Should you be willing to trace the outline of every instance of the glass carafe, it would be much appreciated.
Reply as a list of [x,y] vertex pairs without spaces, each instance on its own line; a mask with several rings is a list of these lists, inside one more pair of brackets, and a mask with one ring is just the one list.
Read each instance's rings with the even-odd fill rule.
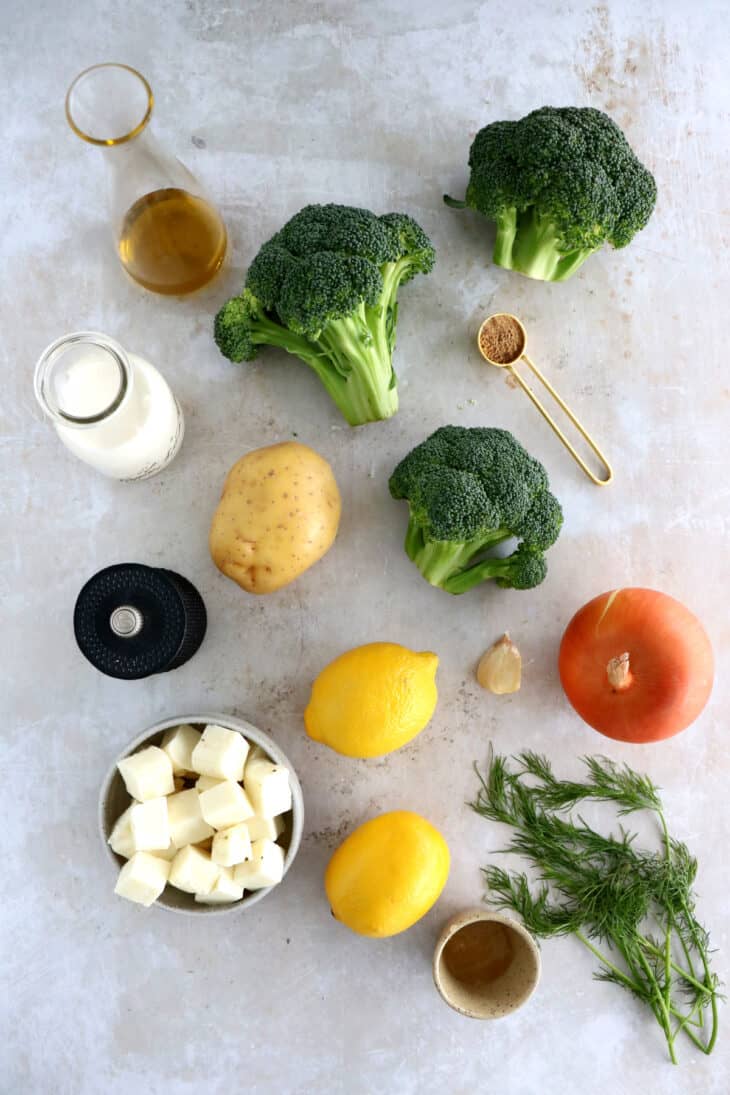
[[97,332],[75,332],[58,339],[45,350],[36,366],[35,379],[36,397],[45,414],[52,420],[60,440],[77,457],[109,477],[129,481],[148,478],[163,470],[176,456],[183,439],[184,421],[180,406],[165,379],[148,360],[126,350],[112,338]]
[[201,288],[215,276],[225,257],[227,238],[224,222],[196,179],[181,162],[163,150],[148,127],[153,107],[153,93],[146,79],[137,71],[123,64],[109,63],[86,68],[72,83],[66,96],[66,115],[71,128],[82,139],[104,149],[110,180],[109,192],[112,226],[118,255],[127,273],[145,289],[164,294],[184,294]]

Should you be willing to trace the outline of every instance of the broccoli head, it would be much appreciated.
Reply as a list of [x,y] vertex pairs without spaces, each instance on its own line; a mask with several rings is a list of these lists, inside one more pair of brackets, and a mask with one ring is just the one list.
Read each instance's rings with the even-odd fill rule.
[[[439,429],[409,453],[397,466],[388,482],[392,497],[409,501],[410,515],[404,550],[431,584],[454,594],[463,593],[484,580],[494,579],[499,586],[525,590],[540,584],[547,574],[544,553],[557,539],[564,521],[560,504],[550,491],[545,468],[526,451],[507,430],[446,426]],[[498,544],[515,537],[519,542],[512,554],[502,557],[490,553]]]
[[593,108],[564,108],[542,107],[518,121],[494,122],[478,131],[469,154],[470,179],[463,203],[444,196],[446,203],[458,208],[470,207],[497,223],[493,260],[498,265],[544,281],[564,281],[573,274],[591,254],[607,243],[621,249],[647,224],[657,199],[654,178],[636,157],[620,128],[605,113]]
[[215,317],[214,336],[220,351],[233,362],[253,361],[261,345],[275,345],[299,357],[314,370],[350,425],[392,417],[398,407],[397,384],[392,364],[397,314],[397,295],[400,284],[432,269],[435,257],[433,246],[418,224],[405,214],[395,213],[378,216],[364,209],[330,204],[306,206],[263,246],[249,267],[243,292],[227,302]]

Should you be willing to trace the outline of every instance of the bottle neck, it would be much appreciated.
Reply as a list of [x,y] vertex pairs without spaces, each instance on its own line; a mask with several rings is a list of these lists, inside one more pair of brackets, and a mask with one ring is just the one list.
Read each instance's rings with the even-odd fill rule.
[[160,148],[159,143],[150,126],[147,126],[135,136],[121,143],[110,144],[100,147],[106,162],[113,162],[142,156],[152,158],[160,155]]
[[35,369],[35,395],[43,411],[59,425],[81,429],[91,427],[107,421],[119,412],[129,399],[133,384],[133,371],[128,357],[122,346],[114,340],[98,332],[77,332],[58,339],[43,352]]
[[135,199],[155,190],[168,186],[178,185],[185,186],[189,174],[182,164],[167,153],[151,129],[147,127],[134,138],[121,144],[110,145],[101,149],[110,182],[119,189],[117,215],[121,215]]

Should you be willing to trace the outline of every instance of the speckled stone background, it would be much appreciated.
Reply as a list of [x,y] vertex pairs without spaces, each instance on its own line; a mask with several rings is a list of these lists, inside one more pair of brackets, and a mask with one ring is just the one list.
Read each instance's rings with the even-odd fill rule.
[[[591,982],[592,958],[572,939],[545,944],[540,991],[520,1014],[490,1025],[467,1021],[445,1008],[432,987],[429,960],[440,925],[452,912],[481,898],[480,868],[505,838],[463,805],[476,789],[471,764],[488,750],[544,749],[563,773],[578,773],[578,755],[597,750],[646,770],[662,786],[672,827],[700,855],[699,906],[719,949],[717,970],[728,981],[728,537],[730,389],[727,368],[728,228],[727,216],[728,4],[717,0],[589,3],[546,0],[315,2],[3,0],[0,30],[4,99],[1,115],[2,505],[3,709],[1,860],[4,949],[0,1090],[9,1095],[222,1095],[236,1089],[271,1095],[469,1095],[477,1090],[515,1094],[724,1095],[730,1088],[730,1040],[725,1029],[709,1062],[683,1044],[679,1070],[667,1064],[661,1033],[651,1017],[613,986]],[[203,923],[129,905],[112,896],[113,874],[96,830],[96,799],[105,768],[130,737],[157,719],[196,707],[236,712],[276,735],[300,773],[308,805],[304,845],[286,884],[248,915]],[[211,340],[211,319],[264,239],[305,202],[330,200],[411,212],[432,235],[440,257],[434,273],[403,291],[396,352],[403,407],[394,421],[350,431],[306,368],[276,351],[241,369],[222,360]],[[629,250],[598,254],[565,286],[534,283],[490,266],[491,229],[476,217],[444,208],[440,194],[464,192],[468,145],[480,125],[546,104],[596,105],[612,113],[656,175],[660,194],[654,220]],[[386,476],[409,447],[444,422],[510,427],[547,465],[567,518],[544,585],[530,594],[485,588],[455,600],[425,584],[400,550],[407,512],[388,497]],[[144,71],[156,91],[155,130],[210,188],[230,227],[231,264],[210,289],[187,301],[149,296],[124,279],[107,232],[103,154],[75,139],[63,119],[64,90],[79,69],[111,58]],[[566,706],[555,671],[558,639],[573,611],[593,594],[628,583],[660,587],[687,602],[705,622],[717,651],[718,677],[711,705],[688,733],[655,747],[627,747],[598,738]],[[131,486],[107,481],[66,453],[34,404],[31,372],[42,348],[61,333],[100,328],[160,366],[184,405],[189,430],[179,459],[157,479]],[[207,530],[225,472],[245,450],[298,435],[332,461],[345,501],[341,533],[328,557],[287,590],[253,600],[217,572],[207,555]],[[70,621],[76,593],[96,569],[125,559],[172,567],[195,581],[209,605],[210,632],[198,655],[179,671],[135,684],[97,675],[75,649]],[[440,704],[429,728],[403,752],[374,762],[345,760],[305,739],[301,717],[313,675],[342,649],[380,638],[438,651]],[[408,934],[379,943],[356,937],[330,918],[320,881],[330,850],[359,821],[394,806],[420,810],[443,831],[453,851],[453,872],[438,906]],[[474,336],[483,315],[506,308],[524,318],[533,352],[613,457],[617,481],[603,492],[586,481],[521,394],[480,362]],[[481,693],[472,672],[479,654],[505,628],[520,643],[526,664],[521,694],[500,700]]]

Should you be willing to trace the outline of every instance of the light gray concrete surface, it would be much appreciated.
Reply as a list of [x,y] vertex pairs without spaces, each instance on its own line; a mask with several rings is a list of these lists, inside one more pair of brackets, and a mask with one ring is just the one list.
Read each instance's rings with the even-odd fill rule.
[[[5,102],[2,112],[2,459],[3,749],[2,899],[5,952],[0,1089],[10,1095],[218,1095],[223,1092],[464,1095],[479,1089],[518,1095],[601,1092],[721,1095],[730,1088],[730,1055],[725,1031],[709,1061],[682,1044],[680,1069],[670,1067],[656,1023],[617,988],[591,981],[592,960],[572,938],[544,944],[542,986],[524,1011],[498,1024],[471,1023],[445,1008],[431,985],[430,958],[439,927],[452,912],[481,898],[480,870],[506,836],[465,808],[487,748],[544,750],[562,773],[578,773],[578,755],[597,750],[645,770],[662,786],[671,826],[699,855],[699,907],[717,945],[716,970],[728,981],[727,806],[728,506],[727,252],[728,4],[709,0],[555,4],[548,0],[289,2],[4,0],[0,35]],[[248,915],[204,925],[114,899],[112,872],[96,831],[96,799],[103,771],[125,741],[159,718],[201,706],[242,714],[276,736],[299,770],[308,804],[304,846],[286,885]],[[350,431],[306,367],[273,351],[243,369],[223,361],[211,340],[211,314],[237,285],[260,243],[305,202],[332,200],[411,212],[433,236],[439,255],[436,271],[403,291],[396,352],[403,409],[389,422]],[[594,105],[612,113],[658,178],[659,200],[653,222],[627,251],[599,253],[565,286],[534,283],[489,266],[490,228],[472,215],[446,210],[440,194],[463,192],[470,138],[486,121],[516,117],[544,103]],[[411,445],[444,422],[512,428],[547,465],[567,518],[544,585],[530,594],[484,588],[457,600],[427,586],[401,552],[406,508],[389,500],[386,476]],[[81,68],[104,59],[124,60],[146,73],[156,91],[155,129],[211,189],[230,227],[231,263],[210,290],[187,301],[149,296],[125,280],[107,233],[102,155],[74,138],[62,117],[64,89]],[[627,583],[659,587],[687,602],[706,624],[717,652],[718,677],[712,702],[694,728],[652,748],[623,746],[597,737],[567,707],[556,674],[557,644],[568,618],[591,595]],[[32,370],[39,352],[58,334],[85,327],[104,330],[160,366],[184,404],[189,432],[178,460],[157,479],[134,485],[110,483],[67,455],[33,403]],[[340,537],[325,560],[276,596],[254,600],[218,573],[207,555],[207,530],[225,472],[248,449],[297,435],[332,461],[345,501]],[[211,627],[199,655],[174,674],[128,684],[97,675],[75,648],[70,621],[76,593],[97,568],[125,559],[172,567],[193,579],[207,601]],[[339,651],[369,640],[395,640],[440,654],[438,710],[416,742],[384,761],[349,761],[307,740],[301,718],[312,677]],[[395,806],[419,810],[443,831],[454,855],[451,876],[439,905],[409,933],[381,943],[357,937],[331,920],[321,878],[332,847],[360,820]],[[481,363],[473,339],[482,316],[506,308],[524,317],[533,351],[613,457],[617,481],[604,492],[585,481],[522,395]],[[478,690],[472,669],[483,648],[508,628],[526,658],[520,695],[493,699]]]

